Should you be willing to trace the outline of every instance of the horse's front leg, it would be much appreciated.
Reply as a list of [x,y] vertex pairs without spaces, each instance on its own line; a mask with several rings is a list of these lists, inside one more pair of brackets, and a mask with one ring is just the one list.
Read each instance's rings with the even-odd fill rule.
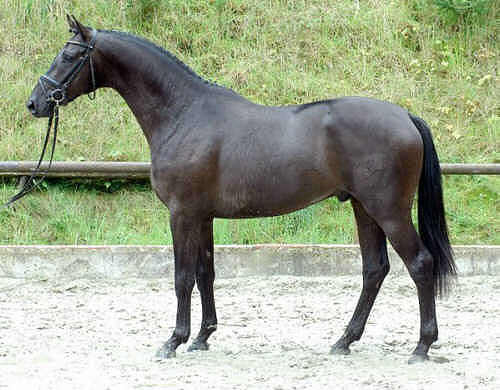
[[186,343],[190,335],[191,295],[195,283],[196,267],[201,245],[201,227],[202,223],[196,218],[186,216],[179,213],[173,213],[170,218],[170,222],[173,239],[174,254],[175,260],[175,290],[177,298],[177,313],[175,330],[170,338],[158,351],[156,355],[159,358],[168,358],[175,357],[176,348],[182,343]]
[[200,252],[198,259],[196,273],[196,280],[197,286],[200,292],[202,308],[202,318],[201,327],[198,335],[187,351],[208,350],[209,346],[207,340],[210,336],[217,328],[217,319],[214,298],[214,280],[215,276],[214,267],[214,254],[213,231],[213,220],[209,219],[202,224],[202,236]]

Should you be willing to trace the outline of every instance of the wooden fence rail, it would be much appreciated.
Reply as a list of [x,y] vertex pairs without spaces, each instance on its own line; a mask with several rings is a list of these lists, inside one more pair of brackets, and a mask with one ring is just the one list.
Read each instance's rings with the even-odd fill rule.
[[[93,162],[55,161],[46,176],[49,177],[72,178],[120,179],[148,179],[150,174],[150,162],[112,162],[108,161],[98,162]],[[448,164],[441,164],[442,173],[448,175],[500,175],[500,164]],[[37,162],[33,161],[0,161],[0,177],[10,177],[29,176],[35,169]],[[48,164],[43,162],[42,169],[46,169]]]

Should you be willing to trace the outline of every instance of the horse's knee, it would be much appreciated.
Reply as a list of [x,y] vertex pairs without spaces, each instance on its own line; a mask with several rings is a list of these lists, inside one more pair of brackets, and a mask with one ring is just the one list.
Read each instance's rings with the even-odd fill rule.
[[193,288],[195,283],[195,279],[194,274],[186,272],[176,272],[175,279],[175,289],[177,297],[185,296],[191,294]]
[[173,334],[172,339],[175,339],[175,342],[184,344],[185,343],[189,340],[190,334],[190,327],[176,327]]
[[196,282],[198,289],[199,289],[201,293],[204,289],[213,285],[215,278],[215,273],[213,269],[213,268],[203,265],[198,267],[196,274]]
[[196,281],[199,282],[210,282],[214,280],[215,278],[215,273],[213,267],[207,267],[206,263],[198,266],[196,273]]

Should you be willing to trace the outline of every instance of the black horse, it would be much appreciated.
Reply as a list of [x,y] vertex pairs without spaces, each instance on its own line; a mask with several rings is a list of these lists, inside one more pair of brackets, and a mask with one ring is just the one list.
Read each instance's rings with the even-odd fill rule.
[[[346,97],[300,105],[272,107],[255,104],[229,89],[207,82],[167,51],[143,39],[122,32],[97,30],[81,25],[76,19],[68,17],[70,28],[74,35],[57,56],[46,75],[41,77],[26,105],[35,117],[48,117],[55,108],[102,87],[112,87],[124,98],[136,117],[149,144],[152,164],[151,181],[155,192],[169,209],[175,257],[175,288],[178,304],[175,330],[170,338],[158,351],[158,357],[173,357],[178,346],[189,339],[191,295],[195,282],[201,294],[202,308],[201,329],[189,350],[208,350],[207,340],[217,326],[213,287],[214,275],[213,219],[275,216],[294,211],[333,196],[343,201],[350,199],[356,217],[363,264],[363,287],[357,306],[345,332],[333,346],[331,353],[349,354],[349,345],[360,338],[376,296],[389,269],[386,244],[387,237],[404,262],[417,287],[420,309],[420,338],[410,362],[427,359],[429,347],[438,337],[434,296],[446,289],[455,268],[445,220],[439,162],[430,131],[425,122],[398,106],[386,102],[360,97]],[[412,224],[411,209],[417,187],[419,235]]]

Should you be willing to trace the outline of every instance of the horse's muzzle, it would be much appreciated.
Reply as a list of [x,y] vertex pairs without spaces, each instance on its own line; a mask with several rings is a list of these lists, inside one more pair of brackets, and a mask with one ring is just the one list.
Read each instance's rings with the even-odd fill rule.
[[35,102],[31,99],[29,99],[26,104],[27,109],[31,112],[32,115],[36,115],[36,111]]
[[53,104],[46,102],[48,103],[42,104],[37,104],[36,101],[31,98],[27,101],[26,106],[29,112],[35,117],[40,118],[45,117],[49,117],[53,109]]

